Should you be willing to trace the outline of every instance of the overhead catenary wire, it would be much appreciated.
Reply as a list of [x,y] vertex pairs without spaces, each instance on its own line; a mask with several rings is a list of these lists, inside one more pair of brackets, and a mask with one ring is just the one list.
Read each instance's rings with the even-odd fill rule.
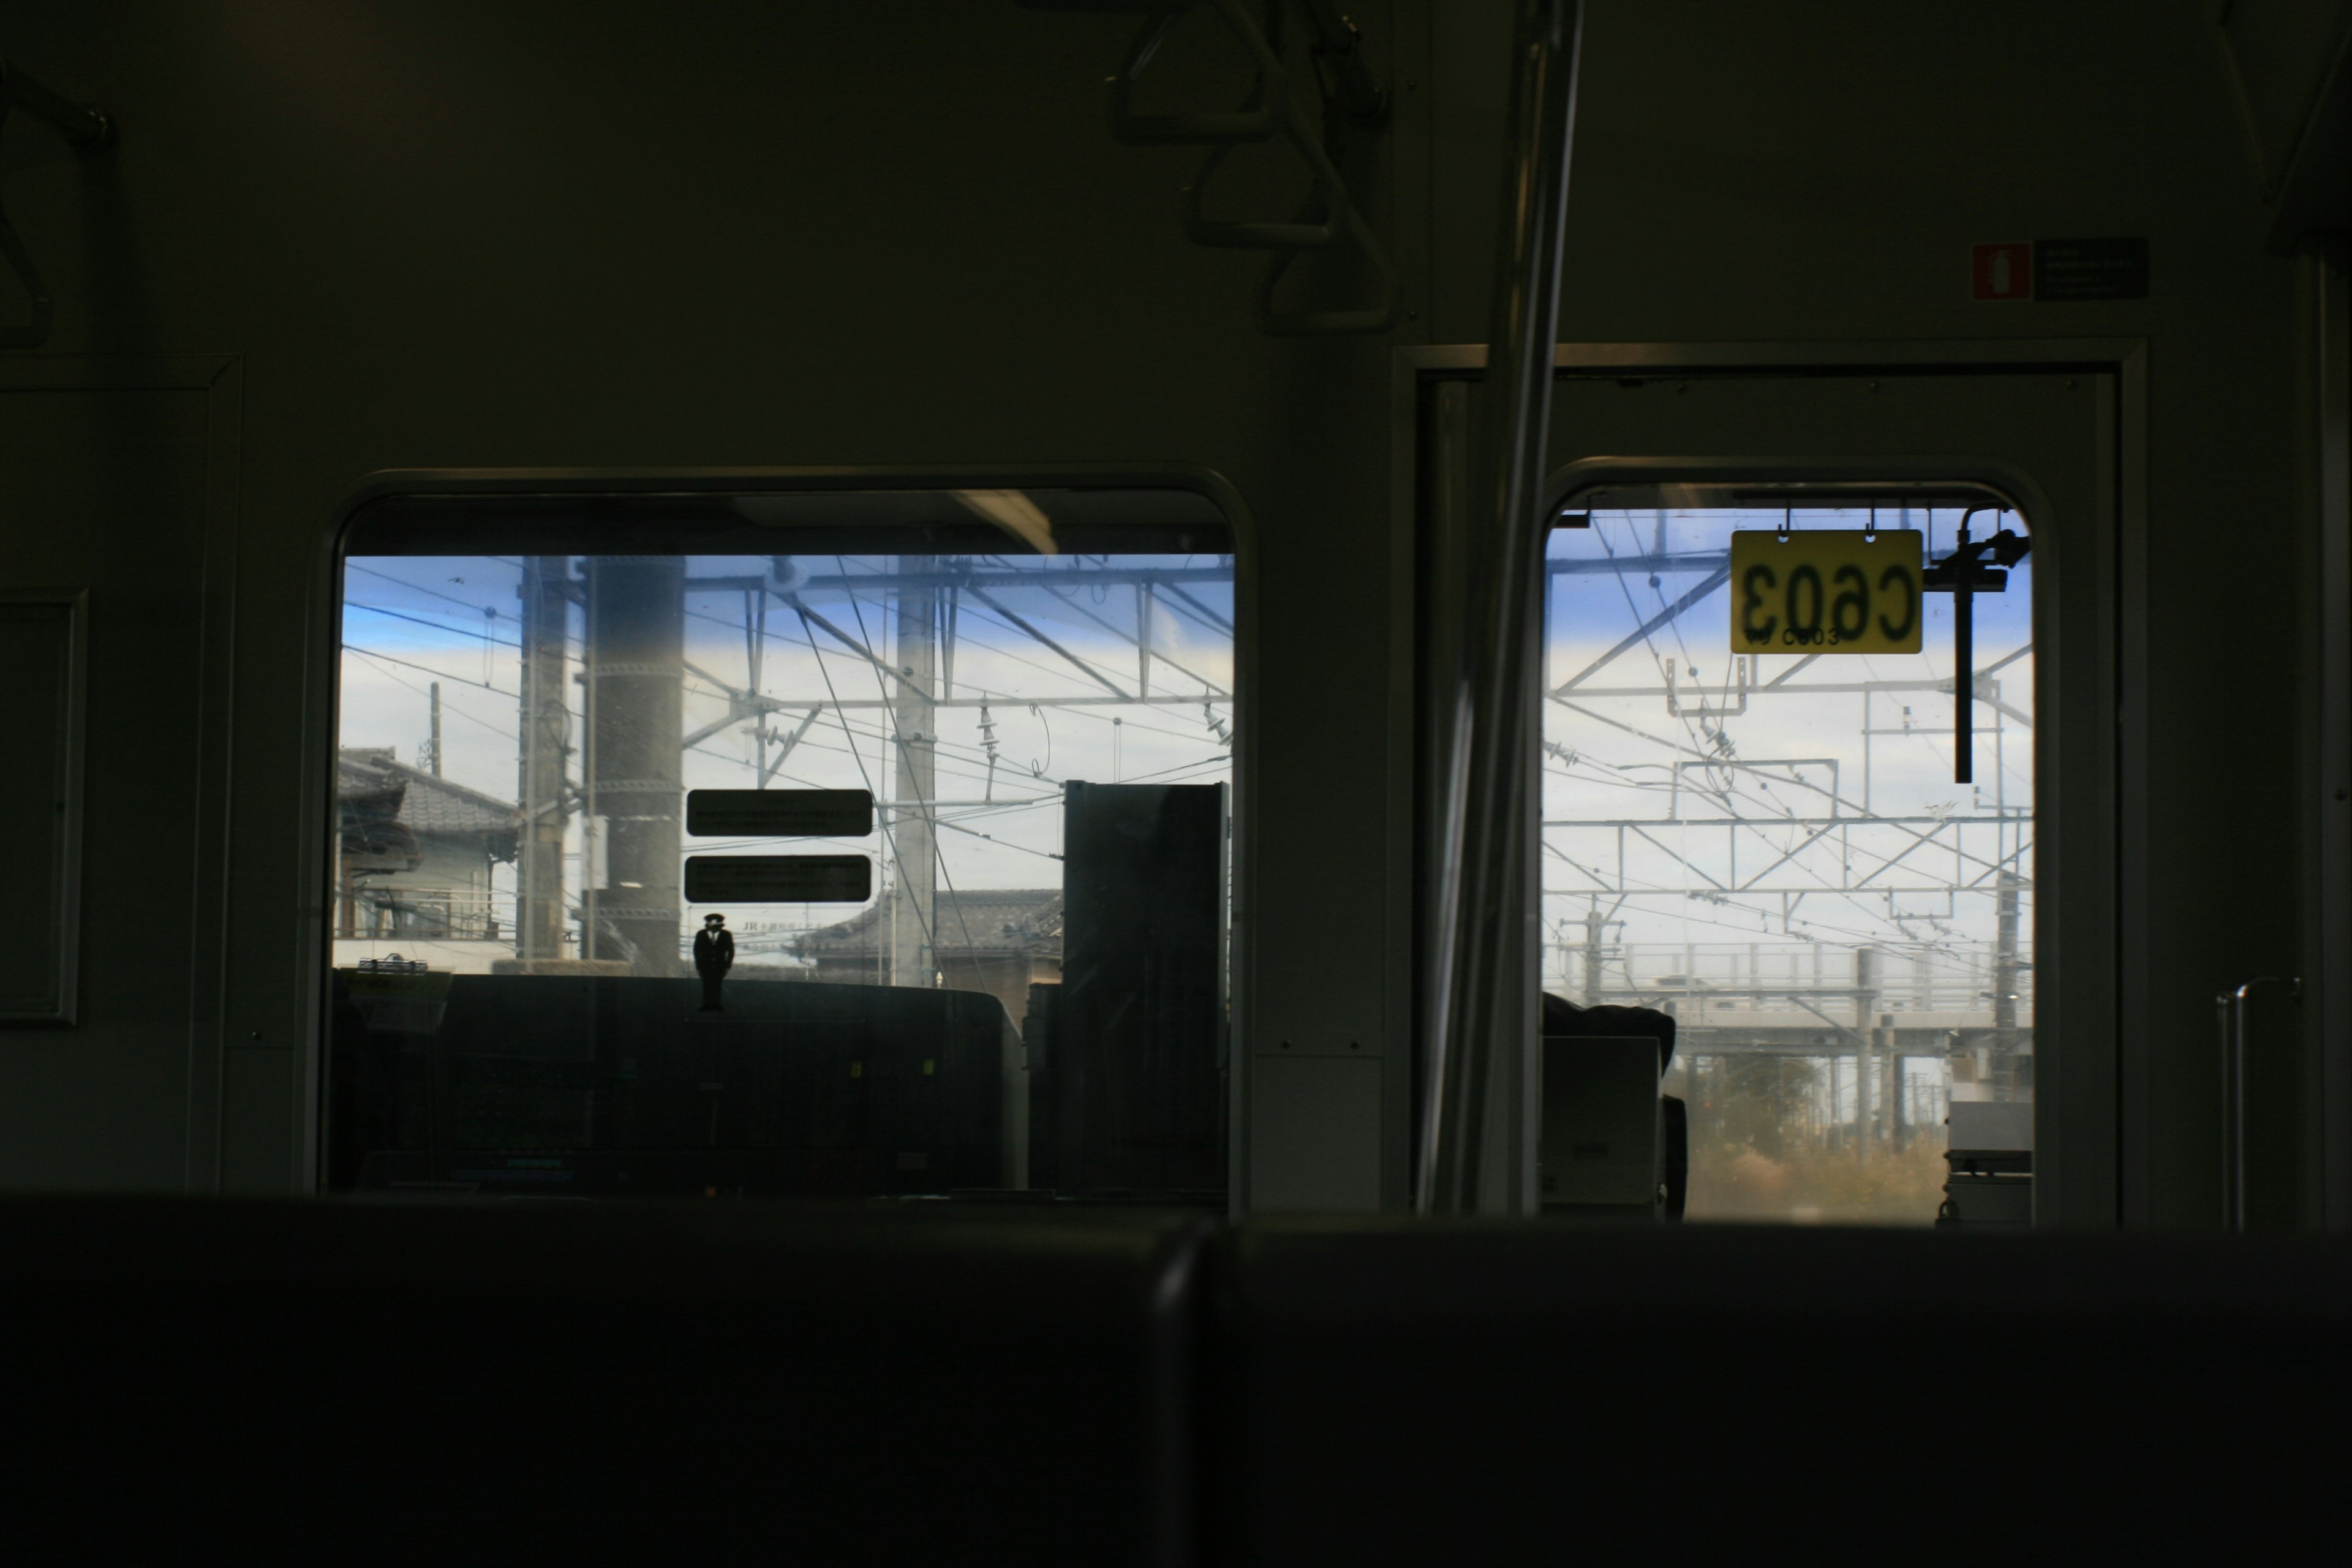
[[478,632],[381,606],[347,601],[343,607],[346,614],[355,611],[395,618],[448,632],[466,637],[470,641],[478,640],[520,651],[523,646],[519,642],[497,637],[486,631]]

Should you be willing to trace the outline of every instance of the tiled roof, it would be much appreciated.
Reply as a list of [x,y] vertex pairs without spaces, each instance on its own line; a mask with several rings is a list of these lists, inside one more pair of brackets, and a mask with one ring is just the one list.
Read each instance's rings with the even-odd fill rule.
[[346,748],[338,753],[337,796],[347,800],[401,790],[395,822],[415,833],[438,836],[512,835],[518,827],[518,814],[514,805],[394,760],[387,748]]
[[[1058,953],[1062,940],[1063,895],[1059,889],[939,890],[934,916],[937,949],[940,953],[992,952]],[[794,951],[807,957],[873,954],[888,906],[880,900],[847,921],[807,933],[793,943]]]

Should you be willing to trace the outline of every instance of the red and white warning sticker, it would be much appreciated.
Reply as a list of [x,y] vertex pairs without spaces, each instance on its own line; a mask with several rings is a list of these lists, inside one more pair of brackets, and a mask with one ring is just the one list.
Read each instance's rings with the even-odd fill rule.
[[2031,301],[2034,297],[2033,244],[2030,242],[1976,243],[1972,247],[1971,299],[1978,301]]

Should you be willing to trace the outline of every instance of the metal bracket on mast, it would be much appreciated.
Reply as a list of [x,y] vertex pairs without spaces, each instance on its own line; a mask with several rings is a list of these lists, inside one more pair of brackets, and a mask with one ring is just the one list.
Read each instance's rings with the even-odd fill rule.
[[[1968,524],[1970,518],[1988,510],[2005,516],[2007,507],[1978,506],[1966,510],[1959,523],[1956,547],[1950,555],[1929,565],[1922,577],[1922,592],[1953,594],[1955,608],[1955,783],[1973,783],[1973,703],[1977,693],[1973,662],[1973,599],[1978,593],[2006,593],[2007,569],[2030,552],[2031,540],[2004,527],[1990,539],[1971,542]],[[1997,567],[1984,564],[1986,555],[1999,563]]]

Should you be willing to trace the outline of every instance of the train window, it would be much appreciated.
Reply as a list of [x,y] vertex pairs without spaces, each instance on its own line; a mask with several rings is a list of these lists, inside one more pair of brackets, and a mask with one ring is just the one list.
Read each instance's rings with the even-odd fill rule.
[[[1685,1101],[1690,1151],[1688,1213],[1693,1219],[1931,1223],[1943,1193],[1946,1117],[1953,1101],[2031,1101],[2034,1060],[2032,575],[2021,521],[1942,504],[1906,506],[1674,506],[1578,511],[1551,531],[1547,555],[1541,850],[1545,988],[1576,1005],[1638,1005],[1675,1014],[1678,1046],[1664,1089]],[[1997,552],[1962,550],[1973,646],[1972,767],[1959,769],[1954,679],[1957,608],[1947,568],[1965,525],[1976,546],[2005,526],[2011,534]],[[1881,567],[1840,572],[1838,552],[1892,548],[1927,564],[1920,593]],[[1824,550],[1812,574],[1773,568]]]
[[1217,506],[1191,490],[1042,489],[667,496],[396,497],[360,512],[342,554],[324,1183],[332,1189],[734,1197],[1062,1194],[1217,1204],[1223,1183],[1229,787],[1237,707],[1234,532]]

